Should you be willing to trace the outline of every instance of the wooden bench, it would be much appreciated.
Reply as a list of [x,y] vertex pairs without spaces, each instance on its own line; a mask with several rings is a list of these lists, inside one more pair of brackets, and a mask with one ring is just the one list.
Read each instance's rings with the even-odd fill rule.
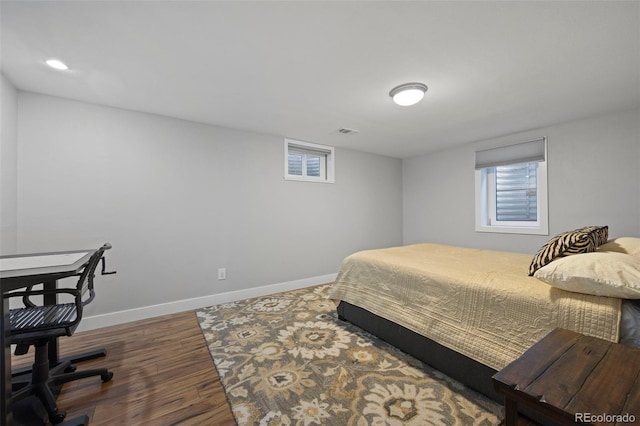
[[640,419],[640,349],[610,342],[562,329],[555,329],[516,360],[493,376],[494,389],[505,396],[505,426],[516,425],[518,404],[556,424],[632,424]]

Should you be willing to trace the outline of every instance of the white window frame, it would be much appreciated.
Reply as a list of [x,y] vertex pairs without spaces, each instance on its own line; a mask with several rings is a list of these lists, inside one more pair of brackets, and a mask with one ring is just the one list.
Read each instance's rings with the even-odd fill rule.
[[[543,138],[544,148],[544,160],[538,161],[537,182],[537,221],[497,221],[495,207],[496,186],[495,177],[495,167],[484,167],[475,170],[476,232],[482,232],[528,234],[537,235],[548,235],[548,192],[547,169],[547,149],[546,138]],[[515,160],[507,164],[525,163],[530,161],[524,157],[521,161]]]
[[[326,183],[335,183],[335,147],[313,143],[290,139],[284,139],[284,180]],[[303,154],[303,172],[302,176],[289,174],[288,165],[289,167],[288,158],[290,152],[298,152]],[[320,155],[320,176],[306,176],[306,161],[307,155]]]

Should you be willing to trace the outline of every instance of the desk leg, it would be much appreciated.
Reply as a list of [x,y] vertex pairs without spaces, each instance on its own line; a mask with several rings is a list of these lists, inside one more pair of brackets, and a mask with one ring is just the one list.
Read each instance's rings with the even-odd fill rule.
[[[49,363],[51,367],[58,365],[59,361],[59,350],[57,337],[49,341],[48,346],[48,353]],[[43,301],[45,305],[52,305],[57,303],[57,295],[53,293],[43,295]],[[43,286],[44,290],[55,290],[57,285],[57,280],[44,282]]]
[[0,334],[0,341],[3,354],[0,369],[0,424],[5,425],[10,425],[13,421],[11,410],[11,355],[10,336],[9,313],[9,301],[3,297],[0,306],[0,317],[2,321],[2,331]]

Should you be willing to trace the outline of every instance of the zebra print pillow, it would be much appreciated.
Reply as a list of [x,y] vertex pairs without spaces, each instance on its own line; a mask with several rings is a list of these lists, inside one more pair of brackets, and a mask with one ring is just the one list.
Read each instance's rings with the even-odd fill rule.
[[604,244],[608,242],[608,226],[591,226],[585,227],[580,229],[589,233],[594,241],[594,243],[597,247]]
[[594,252],[597,246],[596,243],[598,241],[595,231],[588,228],[598,228],[596,227],[587,227],[565,232],[557,235],[542,246],[535,255],[529,267],[529,276],[533,276],[536,271],[556,259],[570,255],[583,253]]

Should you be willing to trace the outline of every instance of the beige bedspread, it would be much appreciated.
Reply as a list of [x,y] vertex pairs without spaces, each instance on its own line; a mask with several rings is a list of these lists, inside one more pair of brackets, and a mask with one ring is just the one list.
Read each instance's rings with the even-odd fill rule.
[[499,371],[553,329],[559,327],[616,342],[618,338],[621,304],[621,299],[592,296],[558,290],[526,274],[532,255],[473,249],[433,244],[418,244],[408,246],[358,252],[346,258],[337,277],[330,298],[337,300],[343,300],[397,323]]

